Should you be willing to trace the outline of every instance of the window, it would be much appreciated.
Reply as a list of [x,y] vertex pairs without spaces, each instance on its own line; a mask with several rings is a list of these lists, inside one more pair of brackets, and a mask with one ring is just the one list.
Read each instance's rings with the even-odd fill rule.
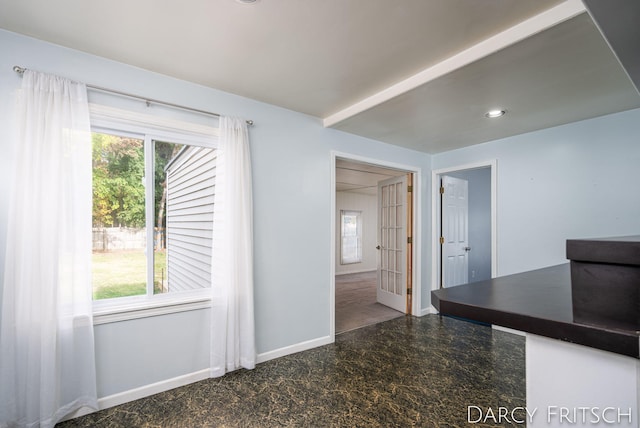
[[362,260],[362,218],[361,211],[351,211],[341,210],[341,264],[347,264],[360,263]]
[[171,118],[168,112],[156,109],[157,116],[90,103],[93,155],[93,199],[92,214],[93,240],[92,287],[94,302],[94,324],[205,307],[209,307],[211,272],[213,207],[218,129],[204,124],[200,117],[186,117],[188,122]]
[[92,209],[93,252],[92,257],[92,287],[94,300],[135,295],[146,294],[147,278],[146,255],[146,219],[144,145],[144,140],[100,133],[92,133],[93,198]]
[[210,148],[155,140],[146,136],[138,138],[126,134],[94,132],[92,136],[93,154],[93,208],[92,215],[93,237],[92,282],[94,300],[143,295],[150,296],[158,294],[200,289],[210,287],[211,267],[211,242],[215,170],[215,151]]

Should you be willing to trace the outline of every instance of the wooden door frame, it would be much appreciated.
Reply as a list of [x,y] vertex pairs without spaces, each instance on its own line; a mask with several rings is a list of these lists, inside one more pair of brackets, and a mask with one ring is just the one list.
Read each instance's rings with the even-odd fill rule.
[[432,184],[431,198],[432,216],[432,240],[431,289],[435,290],[439,289],[441,270],[440,259],[441,261],[441,248],[439,240],[440,236],[441,218],[440,182],[441,176],[454,172],[486,168],[490,168],[491,174],[491,277],[494,278],[498,276],[497,253],[497,159],[487,161],[467,164],[432,170],[431,184]]
[[[330,164],[331,168],[330,179],[330,274],[329,282],[330,287],[330,339],[332,343],[335,339],[335,303],[336,239],[336,159],[342,159],[374,165],[398,170],[404,173],[411,173],[413,177],[412,223],[411,227],[413,235],[411,257],[413,265],[410,279],[412,286],[412,301],[410,307],[410,311],[413,315],[420,316],[430,312],[420,307],[421,303],[421,268],[421,239],[422,217],[421,213],[422,201],[422,168],[415,166],[390,162],[383,159],[366,157],[350,153],[330,151]],[[409,279],[409,270],[406,275]]]

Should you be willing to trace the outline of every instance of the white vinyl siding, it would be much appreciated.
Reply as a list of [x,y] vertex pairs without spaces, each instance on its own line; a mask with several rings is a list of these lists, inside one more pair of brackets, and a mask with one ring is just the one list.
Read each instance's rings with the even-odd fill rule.
[[167,268],[169,292],[207,288],[211,286],[211,258],[213,213],[216,169],[215,165],[216,155],[214,150],[200,147],[190,146],[184,148],[167,168],[167,211],[166,215],[167,237]]

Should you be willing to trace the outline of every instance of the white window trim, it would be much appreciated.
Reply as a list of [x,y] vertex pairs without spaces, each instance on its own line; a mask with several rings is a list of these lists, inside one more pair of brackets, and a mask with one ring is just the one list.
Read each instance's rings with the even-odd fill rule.
[[[219,128],[182,121],[164,117],[159,117],[90,103],[90,117],[92,130],[122,134],[126,133],[137,138],[151,138],[151,139],[212,148],[217,148],[218,144]],[[211,289],[202,289],[175,293],[170,293],[151,296],[146,295],[97,300],[93,301],[93,324],[97,325],[200,309],[211,308]]]
[[89,104],[91,128],[115,128],[119,130],[143,134],[149,134],[166,139],[173,139],[186,140],[195,145],[217,148],[219,133],[219,128],[187,122],[169,118],[149,115],[96,104]]
[[187,311],[210,308],[211,306],[211,292],[209,288],[205,290],[196,290],[196,292],[182,292],[171,295],[167,294],[150,297],[144,295],[93,301],[93,324],[97,325],[155,316]]

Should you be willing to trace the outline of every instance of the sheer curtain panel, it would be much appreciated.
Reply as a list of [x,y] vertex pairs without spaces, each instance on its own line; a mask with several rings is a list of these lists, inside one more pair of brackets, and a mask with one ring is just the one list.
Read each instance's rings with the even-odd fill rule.
[[253,243],[252,210],[252,183],[248,131],[245,121],[237,118],[221,117],[215,189],[214,209],[212,271],[211,348],[211,376],[216,377],[239,368],[253,369],[255,365],[254,312],[253,309]]
[[92,204],[91,141],[86,85],[61,78],[26,70],[18,98],[15,174],[9,214],[6,258],[2,288],[3,295],[0,334],[0,426],[50,427],[70,413],[84,406],[97,409],[91,294],[91,208]]

